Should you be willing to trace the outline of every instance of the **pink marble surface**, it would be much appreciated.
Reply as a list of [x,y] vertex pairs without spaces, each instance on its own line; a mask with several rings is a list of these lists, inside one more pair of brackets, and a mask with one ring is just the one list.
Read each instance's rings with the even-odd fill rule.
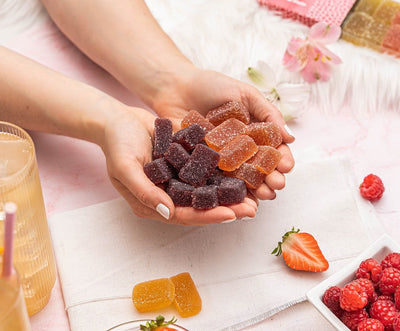
[[[320,146],[331,155],[344,153],[348,155],[357,177],[361,183],[363,177],[370,173],[374,173],[380,176],[385,184],[386,191],[382,199],[374,205],[385,230],[400,242],[400,207],[397,201],[400,191],[400,154],[398,150],[400,143],[400,113],[390,113],[381,108],[376,114],[352,115],[351,109],[345,109],[335,114],[322,114],[315,109],[309,109],[297,121],[289,124],[297,139],[291,148],[296,152],[312,146]],[[115,198],[118,194],[108,180],[104,157],[100,149],[93,144],[64,137],[31,132],[36,145],[39,168],[47,211],[49,215],[67,210],[81,207]],[[113,95],[126,103],[140,105],[139,101],[110,76],[82,55],[70,42],[65,39],[51,23],[46,23],[12,41],[7,46],[54,69],[80,80],[87,82]],[[69,330],[68,318],[65,312],[60,284],[57,280],[49,303],[43,310],[31,318],[32,330]],[[323,318],[316,314],[312,314],[316,321]],[[280,319],[278,314],[273,320]]]

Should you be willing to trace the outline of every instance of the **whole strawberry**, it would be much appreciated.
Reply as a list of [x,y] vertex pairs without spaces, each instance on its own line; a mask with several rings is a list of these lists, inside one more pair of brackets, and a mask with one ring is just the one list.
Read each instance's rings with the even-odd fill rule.
[[381,265],[382,269],[389,268],[387,267],[392,267],[396,268],[400,270],[400,253],[394,252],[389,254],[381,261]]
[[341,288],[337,286],[332,286],[326,290],[323,295],[322,300],[325,305],[339,318],[340,318],[343,313],[343,309],[340,306],[340,302]]
[[359,188],[360,190],[361,195],[366,199],[372,201],[379,200],[382,196],[385,189],[382,180],[377,176],[373,174],[369,174],[369,175],[365,177]]
[[350,311],[344,311],[343,316],[342,314],[341,320],[350,330],[355,331],[356,331],[359,324],[366,319],[369,318],[367,311],[363,309],[358,309],[360,310]]
[[381,278],[379,284],[379,289],[383,295],[388,295],[393,294],[398,286],[400,286],[400,270],[392,267],[385,268],[382,272]]
[[300,232],[299,228],[295,231],[293,227],[292,230],[285,233],[282,237],[282,241],[278,243],[278,246],[271,252],[277,256],[282,255],[285,262],[291,269],[315,272],[321,272],[325,271],[330,267],[328,262],[322,253],[316,240],[310,233]]
[[372,258],[368,258],[360,263],[358,270],[356,272],[356,277],[359,278],[364,278],[371,279],[375,286],[379,281],[381,276],[382,268],[380,263],[374,259]]
[[388,300],[378,300],[372,304],[369,311],[371,319],[372,318],[377,319],[382,322],[384,326],[386,331],[394,330],[393,329],[393,323],[397,313],[395,306],[393,302]]
[[361,285],[353,281],[349,283],[344,286],[341,292],[340,299],[340,304],[341,308],[347,311],[353,311],[358,310],[363,308],[367,305],[368,301],[368,295],[361,286]]
[[367,318],[358,324],[357,331],[384,331],[384,325],[379,320],[371,318]]

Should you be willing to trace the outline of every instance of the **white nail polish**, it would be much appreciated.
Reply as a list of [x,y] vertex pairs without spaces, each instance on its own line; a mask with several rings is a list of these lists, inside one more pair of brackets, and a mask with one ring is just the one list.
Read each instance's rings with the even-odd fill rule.
[[292,132],[288,126],[289,125],[285,125],[284,127],[285,129],[288,133],[290,135],[293,137],[294,136]]
[[230,223],[236,221],[236,218],[233,219],[229,220],[227,220],[220,223],[222,223],[227,224],[225,223]]
[[161,203],[159,203],[156,207],[156,211],[162,216],[166,219],[168,220],[169,218],[170,213],[168,207]]

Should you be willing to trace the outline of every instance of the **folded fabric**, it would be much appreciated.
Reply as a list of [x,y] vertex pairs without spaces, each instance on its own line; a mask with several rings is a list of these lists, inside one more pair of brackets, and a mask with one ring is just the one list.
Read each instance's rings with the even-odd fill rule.
[[[291,305],[305,300],[305,293],[316,284],[335,272],[383,232],[370,204],[360,198],[348,161],[344,158],[333,157],[327,158],[299,156],[294,170],[288,175],[285,189],[279,192],[276,200],[261,202],[256,219],[201,227],[188,227],[172,225],[136,217],[124,200],[119,199],[55,215],[49,219],[64,297],[72,330],[105,330],[120,323],[143,318],[155,318],[159,313],[168,318],[176,315],[179,324],[190,330],[236,330],[261,321]],[[197,286],[203,302],[203,309],[198,315],[181,319],[173,306],[163,310],[149,313],[138,313],[131,302],[132,287],[139,282],[176,275],[182,272],[189,272]],[[331,266],[325,273],[314,273],[295,271],[286,266],[282,258],[270,255],[283,233],[294,226],[314,235]]]

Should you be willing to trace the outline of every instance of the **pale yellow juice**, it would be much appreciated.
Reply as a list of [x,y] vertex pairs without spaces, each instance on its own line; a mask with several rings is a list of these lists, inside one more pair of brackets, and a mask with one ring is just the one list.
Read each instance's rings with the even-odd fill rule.
[[0,277],[0,331],[26,331],[30,330],[30,325],[28,316],[25,305],[23,292],[15,276],[13,280],[6,280]]
[[[11,201],[17,204],[14,244],[14,265],[20,277],[22,286],[29,315],[33,315],[44,307],[48,301],[56,278],[56,269],[41,187],[33,144],[30,138],[22,139],[17,135],[0,132],[0,213],[5,202]],[[3,246],[4,228],[4,216],[0,215],[0,246]],[[2,262],[0,258],[0,271],[2,267]]]

